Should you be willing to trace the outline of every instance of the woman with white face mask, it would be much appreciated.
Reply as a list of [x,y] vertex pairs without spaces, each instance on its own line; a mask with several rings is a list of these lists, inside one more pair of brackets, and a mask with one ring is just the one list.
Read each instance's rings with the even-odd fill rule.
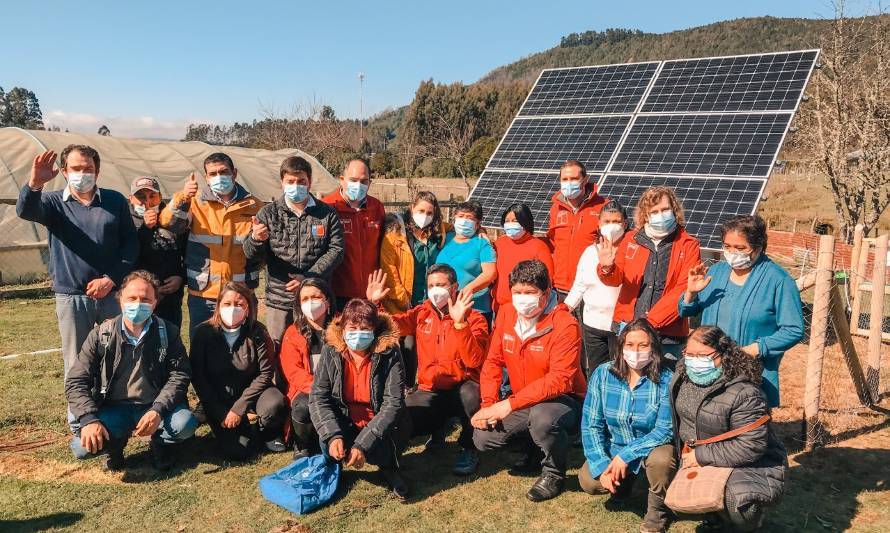
[[246,413],[252,412],[257,415],[259,428],[258,437],[269,451],[280,452],[286,448],[282,440],[283,426],[287,416],[287,400],[273,383],[274,373],[274,344],[263,325],[256,321],[256,300],[251,290],[240,282],[226,282],[221,289],[213,316],[197,326],[191,340],[190,357],[193,369],[192,382],[207,416],[207,421],[223,454],[230,460],[242,461],[251,456],[258,448]]
[[401,313],[424,302],[427,297],[426,279],[429,268],[436,263],[439,252],[444,244],[447,231],[436,196],[428,191],[420,191],[415,197],[404,214],[391,213],[386,216],[384,227],[385,231],[380,250],[380,267],[387,275],[386,281],[389,292],[382,302],[384,309],[391,314]]
[[649,485],[647,511],[640,528],[640,532],[662,532],[667,528],[670,513],[664,502],[664,496],[676,470],[670,402],[671,370],[662,367],[662,347],[657,334],[645,319],[638,319],[627,325],[619,335],[612,351],[612,360],[597,367],[590,378],[582,415],[581,432],[586,460],[579,472],[579,482],[583,490],[590,494],[609,494],[612,501],[620,502],[628,498],[640,470],[645,470]]
[[[582,320],[581,324],[583,345],[581,364],[587,378],[602,363],[608,359],[611,347],[616,337],[612,330],[612,319],[620,288],[605,285],[599,278],[597,271],[599,260],[599,244],[592,244],[585,249],[578,264],[572,287],[564,301],[569,310],[574,311],[583,301]],[[607,241],[614,246],[620,245],[626,231],[627,221],[625,208],[615,200],[611,200],[600,210],[599,242]]]
[[535,225],[531,210],[526,204],[518,203],[510,205],[501,216],[501,224],[504,234],[495,241],[494,246],[497,256],[496,264],[497,276],[494,289],[493,309],[496,313],[498,308],[511,302],[512,298],[508,281],[510,273],[518,263],[525,260],[536,259],[544,263],[552,278],[554,270],[554,265],[550,249],[546,242],[534,235]]
[[725,332],[751,356],[760,360],[763,365],[763,389],[770,407],[777,407],[780,402],[778,368],[784,353],[803,339],[804,329],[801,300],[796,284],[789,274],[766,255],[767,231],[764,221],[757,215],[732,217],[721,226],[724,259],[708,268],[702,263],[691,269],[688,275],[687,289],[679,303],[679,315],[685,317],[701,315],[701,324],[715,325]]
[[279,357],[281,373],[286,389],[286,394],[291,406],[292,433],[286,426],[285,432],[292,436],[295,460],[319,453],[318,437],[311,422],[308,405],[313,379],[325,341],[324,336],[325,329],[334,316],[335,298],[329,284],[321,278],[308,278],[303,281],[297,295],[293,309],[294,323],[286,330],[282,339]]

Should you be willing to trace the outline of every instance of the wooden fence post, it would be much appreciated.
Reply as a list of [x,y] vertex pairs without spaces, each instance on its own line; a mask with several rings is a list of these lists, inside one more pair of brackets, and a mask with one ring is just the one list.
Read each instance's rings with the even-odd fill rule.
[[[859,259],[863,249],[864,227],[862,224],[856,224],[854,233],[853,243],[850,260],[850,267],[851,271],[850,282],[851,296],[856,294],[860,280],[860,276],[865,274],[859,270]],[[868,248],[866,244],[866,259],[867,257]]]
[[875,241],[875,258],[873,267],[871,305],[870,309],[870,321],[868,351],[868,367],[866,375],[873,402],[878,403],[880,399],[880,377],[882,342],[882,329],[887,269],[886,265],[888,248],[888,238],[890,234],[885,234],[878,237]]
[[815,289],[809,349],[807,361],[804,406],[804,424],[805,448],[809,450],[821,444],[824,428],[819,419],[823,364],[829,314],[830,294],[833,275],[834,239],[833,235],[822,235],[819,240]]
[[[851,317],[850,319],[851,329],[854,334],[859,331],[859,320],[861,312],[861,303],[862,301],[860,288],[867,274],[867,269],[868,261],[871,245],[869,241],[865,239],[863,234],[858,251],[856,254],[856,269],[851,277],[853,282],[852,287]],[[851,256],[851,268],[853,259]]]

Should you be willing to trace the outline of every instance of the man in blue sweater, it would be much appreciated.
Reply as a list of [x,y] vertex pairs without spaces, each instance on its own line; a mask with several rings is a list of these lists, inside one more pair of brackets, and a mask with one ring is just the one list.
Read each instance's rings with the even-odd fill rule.
[[[49,270],[56,301],[56,311],[61,338],[65,378],[87,336],[94,326],[118,314],[121,310],[115,298],[116,288],[132,269],[138,254],[139,244],[134,224],[131,218],[127,199],[117,191],[96,188],[101,158],[96,150],[86,145],[69,145],[60,154],[61,171],[68,183],[63,190],[43,193],[42,188],[58,174],[55,152],[49,150],[34,158],[29,181],[21,190],[16,206],[18,217],[47,227],[50,258]],[[69,409],[68,420],[73,430],[78,429]]]

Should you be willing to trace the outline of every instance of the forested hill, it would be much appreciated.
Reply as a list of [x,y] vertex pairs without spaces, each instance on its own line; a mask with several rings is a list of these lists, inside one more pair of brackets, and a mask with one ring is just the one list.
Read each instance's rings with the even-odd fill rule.
[[531,55],[508,65],[496,68],[481,79],[479,83],[500,83],[514,81],[533,82],[541,70],[547,68],[592,65],[693,57],[729,55],[790,50],[818,47],[819,35],[828,28],[829,20],[759,17],[733,20],[661,34],[643,33],[638,30],[612,29],[601,32],[592,31],[564,36],[560,44],[548,50]]

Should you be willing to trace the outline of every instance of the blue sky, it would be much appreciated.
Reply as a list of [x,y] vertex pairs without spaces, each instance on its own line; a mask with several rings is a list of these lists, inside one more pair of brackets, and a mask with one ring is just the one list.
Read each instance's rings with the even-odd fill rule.
[[365,72],[365,116],[410,102],[420,80],[473,82],[494,68],[556,45],[565,33],[620,26],[661,33],[733,18],[765,15],[814,18],[831,16],[831,7],[823,0],[752,0],[729,2],[710,0],[613,1],[452,1],[441,3],[418,1],[375,2],[167,1],[146,2],[94,1],[74,3],[58,0],[34,2],[23,0],[3,6],[4,29],[0,37],[0,87],[24,86],[36,92],[47,123],[91,133],[106,122],[114,135],[180,138],[189,122],[205,121],[223,123],[260,117],[264,108],[284,113],[313,101],[332,105],[340,116],[355,117],[359,114],[358,72]]

